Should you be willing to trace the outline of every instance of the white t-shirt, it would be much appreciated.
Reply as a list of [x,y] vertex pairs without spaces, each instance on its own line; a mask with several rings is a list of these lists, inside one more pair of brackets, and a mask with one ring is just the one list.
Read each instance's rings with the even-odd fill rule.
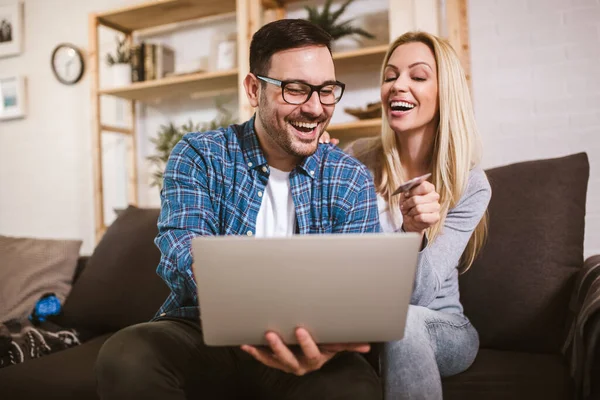
[[379,218],[381,227],[383,232],[386,233],[397,232],[401,229],[403,221],[402,215],[399,211],[396,216],[396,220],[393,219],[391,214],[389,210],[389,205],[385,199],[381,195],[377,194],[377,201],[379,213]]
[[265,237],[290,236],[294,234],[296,217],[295,213],[295,209],[291,192],[289,177],[290,173],[270,167],[270,174],[268,183],[262,196],[261,206],[258,213],[256,223],[256,237]]

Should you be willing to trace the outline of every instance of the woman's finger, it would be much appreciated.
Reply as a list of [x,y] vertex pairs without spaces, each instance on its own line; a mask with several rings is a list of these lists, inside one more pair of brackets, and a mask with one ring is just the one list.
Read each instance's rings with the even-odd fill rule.
[[421,203],[423,204],[418,204],[413,207],[406,212],[405,215],[414,216],[421,214],[423,214],[434,213],[439,212],[440,207],[439,203]]
[[408,196],[409,198],[415,196],[422,196],[432,192],[435,192],[435,188],[433,184],[431,182],[427,181],[423,181],[423,182],[413,188],[408,192]]
[[[324,131],[320,137],[319,139],[319,143],[330,143],[331,139],[331,138],[328,132],[326,131]],[[332,143],[335,144],[337,143]],[[337,140],[336,138],[335,140]],[[339,141],[338,142],[339,144]]]
[[428,213],[424,214],[419,214],[413,217],[415,221],[416,222],[420,224],[425,227],[422,229],[426,229],[439,221],[440,217],[439,213]]

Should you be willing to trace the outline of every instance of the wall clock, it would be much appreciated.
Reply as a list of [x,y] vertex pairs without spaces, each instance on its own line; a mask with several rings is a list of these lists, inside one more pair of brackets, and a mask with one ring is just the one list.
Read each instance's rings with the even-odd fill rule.
[[66,43],[58,45],[54,50],[51,57],[51,66],[54,74],[59,81],[64,84],[71,85],[77,83],[82,77],[84,70],[84,62],[82,54],[74,45]]

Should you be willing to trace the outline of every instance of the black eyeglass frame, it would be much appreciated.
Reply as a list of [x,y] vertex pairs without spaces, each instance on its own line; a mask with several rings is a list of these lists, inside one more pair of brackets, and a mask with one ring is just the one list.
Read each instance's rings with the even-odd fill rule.
[[[329,106],[337,104],[343,96],[345,89],[345,84],[342,82],[336,80],[334,83],[328,83],[321,85],[312,85],[302,81],[294,80],[289,80],[283,81],[268,77],[260,75],[256,75],[257,78],[265,82],[281,87],[281,94],[284,101],[289,104],[296,105],[301,105],[306,103],[312,96],[315,91],[318,93],[319,101],[322,103],[320,104]],[[284,93],[285,86],[289,84],[302,84],[307,86],[311,89],[305,101],[301,103],[292,103],[286,100]],[[337,85],[341,87],[341,92],[339,98],[333,103],[324,103],[321,99],[321,95],[320,90],[327,86],[331,86],[333,85]]]

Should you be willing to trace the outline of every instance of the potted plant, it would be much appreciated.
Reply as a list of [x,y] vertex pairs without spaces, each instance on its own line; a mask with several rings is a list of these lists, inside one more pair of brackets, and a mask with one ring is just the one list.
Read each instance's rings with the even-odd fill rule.
[[156,153],[146,159],[155,167],[155,171],[152,175],[151,186],[155,186],[162,190],[163,178],[163,172],[170,155],[174,147],[183,137],[186,133],[212,130],[228,126],[235,123],[231,112],[223,106],[223,102],[218,99],[216,105],[218,112],[217,116],[208,123],[195,123],[190,120],[185,124],[178,127],[170,121],[167,125],[161,125],[160,129],[156,137],[149,140],[155,145]]
[[347,8],[355,0],[348,0],[344,3],[335,11],[331,11],[332,0],[327,0],[321,12],[316,6],[306,6],[304,7],[308,14],[307,20],[319,26],[329,33],[333,38],[334,42],[343,37],[348,36],[353,36],[357,35],[371,39],[375,39],[375,36],[359,27],[351,25],[354,19],[350,19],[343,22],[338,21]]
[[112,76],[112,82],[113,86],[123,86],[131,84],[131,51],[126,39],[125,38],[121,39],[117,36],[116,38],[117,46],[114,54],[108,53],[106,56],[106,61],[111,70]]

